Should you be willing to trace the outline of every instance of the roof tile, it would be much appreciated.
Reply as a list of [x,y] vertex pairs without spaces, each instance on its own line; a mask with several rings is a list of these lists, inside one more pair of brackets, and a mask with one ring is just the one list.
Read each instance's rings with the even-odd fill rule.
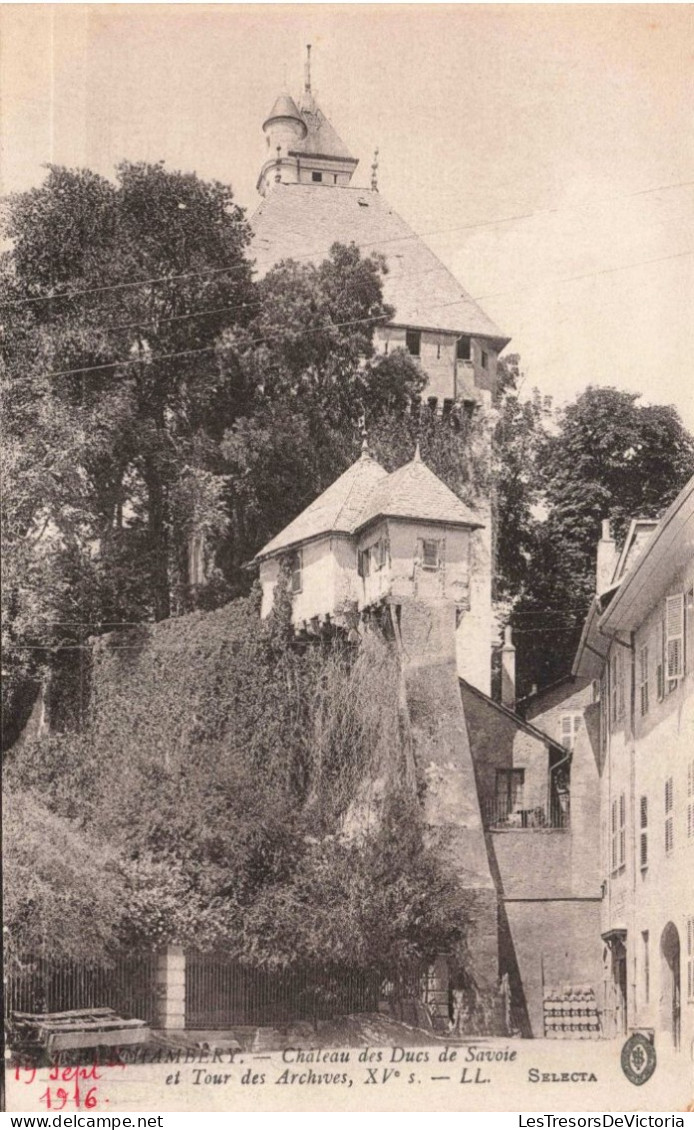
[[395,308],[394,323],[416,327],[474,334],[507,341],[502,332],[467,293],[434,253],[376,191],[348,186],[312,184],[277,184],[262,201],[251,220],[254,236],[252,250],[261,277],[283,258],[319,262],[326,258],[334,242],[357,244],[364,255],[376,252],[385,255],[388,267],[383,286],[385,301]]

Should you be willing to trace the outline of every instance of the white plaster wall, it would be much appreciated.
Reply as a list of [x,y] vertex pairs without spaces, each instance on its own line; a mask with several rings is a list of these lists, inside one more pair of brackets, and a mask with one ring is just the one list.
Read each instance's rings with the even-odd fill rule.
[[361,608],[390,594],[392,579],[390,541],[388,525],[386,521],[381,521],[370,527],[359,537],[358,546],[359,551],[368,549],[382,539],[386,542],[386,559],[383,569],[372,571],[368,577],[357,579],[358,589],[358,603]]
[[[357,600],[359,596],[356,555],[356,546],[348,536],[327,535],[299,547],[302,557],[302,589],[293,596],[292,622],[297,623],[309,620],[316,616],[331,615],[348,600]],[[266,617],[272,609],[275,588],[280,570],[281,556],[260,563],[260,580],[263,592],[261,616]]]
[[456,634],[458,674],[487,695],[491,693],[492,604],[492,570],[491,515],[480,510],[480,521],[485,522],[485,528],[470,532],[470,568],[469,609],[462,612]]
[[[496,389],[498,354],[491,344],[483,339],[471,338],[471,361],[457,361],[456,356],[458,334],[445,331],[422,330],[421,334],[420,355],[419,360],[430,381],[424,391],[424,397],[437,397],[439,410],[443,407],[443,400],[463,397],[466,391],[474,387],[481,393],[483,401],[488,402],[490,394]],[[382,352],[401,348],[406,349],[406,328],[388,325],[376,329],[374,338],[376,349]],[[487,368],[482,365],[482,351],[487,353]]]
[[[639,1025],[656,1029],[656,1047],[670,1045],[663,1018],[669,1007],[660,945],[664,927],[671,921],[678,930],[680,946],[681,1047],[687,1055],[694,1040],[694,999],[688,996],[687,969],[687,920],[694,917],[694,835],[688,834],[688,803],[694,800],[688,793],[688,766],[694,758],[694,653],[689,645],[686,656],[687,672],[674,691],[658,702],[656,681],[655,622],[662,615],[665,596],[688,590],[694,582],[694,566],[690,565],[662,594],[635,635],[635,656],[644,642],[649,644],[649,711],[641,717],[638,681],[634,689],[634,711],[630,712],[630,664],[625,683],[626,713],[625,724],[611,731],[601,790],[602,811],[601,826],[603,876],[607,879],[607,897],[604,902],[603,929],[618,927],[627,929],[627,1013],[629,1026]],[[625,868],[616,876],[610,875],[610,802],[624,792],[627,799],[627,856]],[[674,843],[672,852],[665,851],[665,780],[673,778]],[[643,870],[640,865],[640,797],[648,798],[648,866]],[[643,931],[648,931],[649,989],[647,998]],[[692,637],[692,616],[689,612],[688,644]]]
[[[395,519],[388,519],[388,535],[390,546],[391,574],[391,590],[393,599],[414,599],[437,601],[453,601],[459,604],[467,603],[469,597],[470,577],[470,531],[464,528]],[[440,565],[437,571],[425,570],[418,558],[418,542],[423,539],[440,541]]]

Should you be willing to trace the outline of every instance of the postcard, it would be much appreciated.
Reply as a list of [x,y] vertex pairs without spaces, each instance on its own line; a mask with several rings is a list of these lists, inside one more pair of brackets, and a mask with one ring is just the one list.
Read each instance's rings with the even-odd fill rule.
[[563,1112],[608,1112],[615,1126],[682,1126],[694,1100],[694,403],[686,369],[692,320],[691,10],[685,5],[189,4],[5,4],[2,20],[2,103],[3,847],[6,1109],[160,1126],[167,1111],[509,1111],[551,1130]]

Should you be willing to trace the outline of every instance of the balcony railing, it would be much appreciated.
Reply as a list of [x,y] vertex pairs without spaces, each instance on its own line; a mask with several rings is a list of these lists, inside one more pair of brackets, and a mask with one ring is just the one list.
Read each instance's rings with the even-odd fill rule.
[[484,827],[489,830],[540,830],[545,829],[564,830],[570,827],[570,795],[566,793],[553,798],[549,804],[527,807],[520,803],[513,804],[502,798],[494,798],[482,803],[482,812]]

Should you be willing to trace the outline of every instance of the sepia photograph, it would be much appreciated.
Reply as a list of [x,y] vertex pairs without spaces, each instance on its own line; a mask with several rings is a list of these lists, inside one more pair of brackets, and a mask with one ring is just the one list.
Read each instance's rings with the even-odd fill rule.
[[18,4],[0,5],[0,259],[2,546],[2,846],[5,1111],[85,1116],[78,1126],[167,1126],[168,1115],[216,1112],[515,1112],[554,1112],[670,1112],[655,1120],[594,1125],[685,1127],[694,1109],[694,394],[688,371],[694,313],[694,10],[690,4]]

